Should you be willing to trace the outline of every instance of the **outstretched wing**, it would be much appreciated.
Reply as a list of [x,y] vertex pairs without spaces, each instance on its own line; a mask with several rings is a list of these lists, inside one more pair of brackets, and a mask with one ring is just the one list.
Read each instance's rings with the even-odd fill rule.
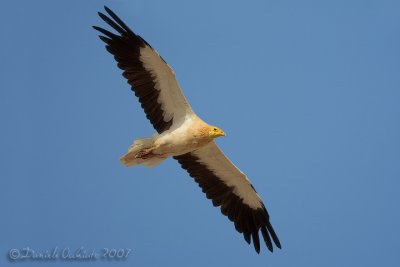
[[99,37],[106,44],[106,48],[114,57],[118,64],[118,67],[123,70],[123,75],[128,81],[139,100],[148,118],[158,133],[177,127],[185,120],[186,114],[193,113],[190,107],[181,91],[173,71],[157,52],[143,39],[135,33],[113,12],[109,8],[105,7],[106,11],[110,17],[99,12],[99,16],[118,33],[116,34],[112,33],[102,28],[95,26],[92,27],[102,33]]
[[214,206],[221,206],[222,213],[227,216],[233,222],[238,232],[243,233],[245,240],[250,244],[252,238],[255,249],[259,254],[260,250],[259,231],[260,229],[266,244],[271,253],[273,250],[272,239],[277,247],[281,248],[279,240],[270,222],[268,213],[262,201],[248,179],[223,153],[213,141],[204,147],[189,153],[174,157],[181,165],[194,179],[199,185],[208,198],[212,200]]

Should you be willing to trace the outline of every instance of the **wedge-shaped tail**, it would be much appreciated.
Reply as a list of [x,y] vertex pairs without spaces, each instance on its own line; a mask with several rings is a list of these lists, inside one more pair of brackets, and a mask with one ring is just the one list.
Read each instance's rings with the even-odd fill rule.
[[155,157],[141,158],[140,156],[141,152],[152,147],[154,142],[154,138],[143,138],[145,139],[141,139],[135,140],[128,150],[128,152],[120,158],[121,163],[125,165],[127,167],[131,167],[142,164],[143,165],[147,167],[151,167],[155,166],[159,164],[164,160],[167,158],[159,157]]

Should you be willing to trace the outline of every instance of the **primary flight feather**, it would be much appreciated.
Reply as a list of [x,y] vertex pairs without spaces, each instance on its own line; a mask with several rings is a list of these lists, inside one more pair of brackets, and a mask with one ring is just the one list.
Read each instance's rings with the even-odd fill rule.
[[127,153],[119,159],[126,166],[134,166],[140,164],[147,166],[155,166],[170,156],[178,161],[188,172],[200,186],[207,197],[212,200],[214,206],[221,206],[221,212],[234,222],[235,227],[244,237],[249,244],[253,241],[254,247],[258,254],[260,250],[259,230],[262,235],[268,249],[273,252],[273,242],[277,247],[281,248],[279,240],[270,222],[269,216],[262,201],[248,179],[224,154],[215,143],[213,139],[226,135],[220,128],[207,124],[194,113],[184,96],[178,84],[173,71],[163,59],[145,40],[135,33],[116,15],[109,8],[105,7],[108,16],[99,12],[99,16],[117,32],[113,33],[97,26],[92,27],[102,33],[99,37],[106,44],[106,48],[114,57],[119,68],[123,70],[123,75],[127,80],[138,99],[148,118],[157,132],[153,137],[135,140]]

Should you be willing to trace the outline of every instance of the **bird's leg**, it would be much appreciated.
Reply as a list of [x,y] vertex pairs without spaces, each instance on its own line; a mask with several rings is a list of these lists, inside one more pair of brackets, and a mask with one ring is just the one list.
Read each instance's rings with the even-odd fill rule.
[[136,158],[145,159],[154,158],[152,157],[162,158],[166,158],[169,156],[166,154],[156,154],[153,152],[154,148],[146,148],[148,149],[143,149],[136,154],[135,157]]
[[152,150],[154,149],[151,148],[145,148],[147,149],[143,149],[138,152],[135,156],[135,158],[147,159],[152,157],[156,154],[153,154]]

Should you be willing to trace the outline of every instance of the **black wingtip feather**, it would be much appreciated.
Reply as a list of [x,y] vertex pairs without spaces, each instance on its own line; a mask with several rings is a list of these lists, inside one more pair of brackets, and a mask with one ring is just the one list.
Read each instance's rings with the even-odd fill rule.
[[111,41],[112,40],[104,36],[99,35],[99,37],[104,43],[109,44]]
[[100,32],[102,31],[100,30],[104,30],[103,29],[97,26],[92,26],[92,28]]
[[104,6],[105,11],[116,21],[119,25],[120,26],[126,31],[133,34],[132,30],[116,15],[113,11],[106,6]]
[[110,10],[112,9],[108,8],[105,4],[104,7],[104,9],[108,12],[106,13],[111,13],[109,12],[113,13],[114,12]]
[[258,230],[254,231],[252,234],[253,244],[255,249],[258,254],[260,253],[260,242],[258,234]]
[[251,236],[249,232],[245,232],[244,230],[243,235],[245,240],[250,246],[251,242]]
[[123,29],[117,24],[108,17],[102,13],[100,12],[98,12],[98,14],[102,20],[112,27],[114,29],[122,35],[127,33],[126,32],[124,29]]
[[92,26],[93,28],[94,29],[100,32],[108,37],[112,39],[113,38],[117,38],[117,35],[114,34],[100,27],[96,26]]
[[274,241],[275,245],[280,249],[281,249],[281,244],[272,226],[270,222],[268,222],[267,226],[266,224],[269,233],[270,233],[271,236],[273,241]]
[[262,228],[261,226],[261,230],[264,240],[269,251],[273,252],[273,247],[272,242],[267,230],[266,229],[264,225]]

